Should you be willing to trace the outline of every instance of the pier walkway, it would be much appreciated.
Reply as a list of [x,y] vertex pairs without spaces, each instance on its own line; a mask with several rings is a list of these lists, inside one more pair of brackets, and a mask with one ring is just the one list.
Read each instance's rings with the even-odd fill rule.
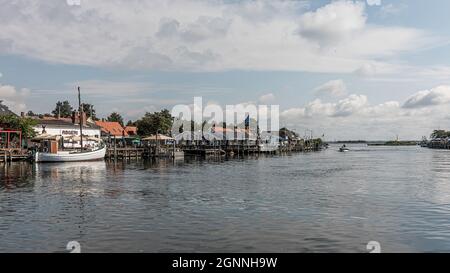
[[29,156],[27,150],[20,149],[16,148],[12,148],[8,149],[3,148],[1,149],[0,150],[0,163],[4,163],[22,160],[26,160]]

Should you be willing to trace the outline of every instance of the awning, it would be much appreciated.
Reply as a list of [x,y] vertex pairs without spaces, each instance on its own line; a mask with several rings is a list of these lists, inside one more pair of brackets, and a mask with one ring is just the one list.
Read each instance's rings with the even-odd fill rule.
[[33,138],[32,141],[36,142],[46,140],[52,140],[59,141],[61,137],[60,136],[52,135],[45,133],[46,134],[42,134]]
[[[94,137],[90,136],[83,136],[83,140],[87,141],[91,141],[100,142],[103,141],[99,138]],[[81,137],[79,136],[71,136],[69,137],[64,138],[67,139],[74,141],[81,141]]]
[[162,140],[174,140],[174,138],[160,134],[156,135],[154,135],[141,139],[144,141],[154,141],[159,140],[157,141]]

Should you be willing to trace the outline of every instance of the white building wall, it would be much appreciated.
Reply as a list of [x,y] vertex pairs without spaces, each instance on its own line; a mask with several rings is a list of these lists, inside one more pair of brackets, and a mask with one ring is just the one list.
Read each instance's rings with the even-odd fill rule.
[[[63,136],[63,138],[68,140],[72,136],[80,136],[80,129],[78,125],[64,127],[60,126],[45,125],[45,130],[47,134],[59,136]],[[83,136],[88,136],[93,137],[100,138],[101,134],[101,130],[99,129],[87,128],[83,128]],[[70,142],[64,141],[64,147],[69,148],[80,148],[80,142]],[[42,129],[43,131],[42,125],[34,126],[34,129],[38,135],[42,133]],[[96,142],[87,141],[83,141],[83,146],[89,146],[87,145],[93,146]]]
[[[64,136],[62,137],[79,136],[80,134],[80,128],[70,127],[65,128],[61,127],[52,127],[51,125],[47,125],[45,128],[46,133],[51,135]],[[100,129],[84,128],[83,129],[83,135],[95,137],[100,137]],[[41,134],[43,129],[41,125],[34,127],[34,131],[35,130],[37,134]]]

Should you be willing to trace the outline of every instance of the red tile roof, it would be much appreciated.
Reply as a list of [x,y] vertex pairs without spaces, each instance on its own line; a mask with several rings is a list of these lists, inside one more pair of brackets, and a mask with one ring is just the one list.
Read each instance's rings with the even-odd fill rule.
[[122,127],[118,122],[97,121],[95,121],[96,125],[100,126],[102,131],[103,132],[107,134],[109,133],[112,136],[117,136],[121,137],[124,136],[128,136],[128,134]]
[[137,135],[137,127],[133,126],[126,126],[124,129],[127,134],[128,132],[128,135]]

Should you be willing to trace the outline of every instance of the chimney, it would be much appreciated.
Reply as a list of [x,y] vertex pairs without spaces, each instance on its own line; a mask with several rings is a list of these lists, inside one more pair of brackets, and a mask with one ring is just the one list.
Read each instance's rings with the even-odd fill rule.
[[81,118],[81,122],[83,126],[86,126],[87,122],[87,116],[85,112],[82,112]]
[[73,111],[72,114],[72,122],[73,124],[77,124],[78,122],[78,118],[79,120],[78,116],[78,112],[77,111]]
[[22,117],[20,118],[24,118],[25,116],[25,112],[21,112],[20,116]]

